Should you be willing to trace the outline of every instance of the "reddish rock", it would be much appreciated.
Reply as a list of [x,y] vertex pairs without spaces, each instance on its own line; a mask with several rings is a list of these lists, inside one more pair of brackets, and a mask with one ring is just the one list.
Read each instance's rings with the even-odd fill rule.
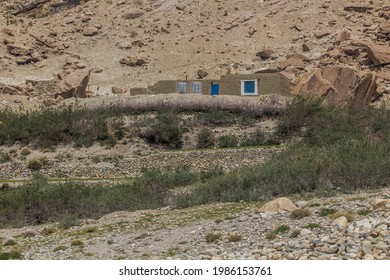
[[282,62],[277,65],[277,66],[279,70],[283,70],[290,66],[300,70],[303,70],[305,66],[304,61],[300,58],[294,57],[290,57],[292,58],[288,58]]
[[365,45],[369,58],[373,63],[376,66],[386,64],[390,64],[390,46],[367,44],[369,45]]
[[127,19],[134,19],[142,16],[144,13],[143,11],[137,8],[130,8],[123,13],[122,14],[122,18]]
[[57,90],[55,94],[55,98],[61,96],[66,99],[67,98],[76,97],[81,98],[85,98],[86,89],[89,82],[90,74],[90,70],[76,70],[64,78],[64,80],[60,81],[57,86]]
[[307,74],[302,77],[298,85],[294,90],[294,93],[296,93],[316,96],[322,99],[325,103],[339,106],[345,108],[359,107],[367,104],[377,97],[376,86],[376,77],[374,73],[359,75],[356,70],[350,67],[332,66],[327,66],[322,69],[317,69],[312,72]]

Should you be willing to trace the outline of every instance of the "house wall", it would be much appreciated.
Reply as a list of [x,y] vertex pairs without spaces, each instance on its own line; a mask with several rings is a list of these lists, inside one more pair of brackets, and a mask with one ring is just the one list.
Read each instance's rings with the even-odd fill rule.
[[147,88],[133,88],[129,91],[131,95],[151,94],[162,94],[177,93],[177,82],[187,82],[187,93],[192,93],[192,82],[202,82],[202,95],[211,95],[211,87],[212,83],[219,83],[219,95],[241,95],[241,80],[257,80],[258,88],[258,95],[268,95],[272,94],[279,95],[284,95],[286,96],[291,95],[291,84],[287,77],[279,73],[262,73],[258,74],[238,75],[228,75],[222,76],[220,80],[162,80]]
[[162,80],[164,81],[160,81],[153,85],[153,86],[149,87],[152,92],[161,94],[176,93],[177,91],[177,82],[186,82],[187,84],[187,93],[192,93],[192,82],[202,82],[202,94],[205,95],[209,95],[211,91],[211,81],[207,80]]
[[258,95],[268,95],[272,94],[281,95],[291,95],[290,82],[286,77],[279,73],[260,73],[262,74],[238,75],[226,75],[221,77],[220,84],[220,95],[241,95],[241,80],[257,80],[258,84]]

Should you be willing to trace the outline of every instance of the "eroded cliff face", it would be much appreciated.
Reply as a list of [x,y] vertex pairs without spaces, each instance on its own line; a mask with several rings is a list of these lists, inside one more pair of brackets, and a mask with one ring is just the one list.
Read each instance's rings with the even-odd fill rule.
[[[389,48],[390,36],[390,7],[387,0],[363,1],[352,4],[348,1],[319,2],[306,0],[300,1],[218,1],[137,0],[129,1],[116,0],[110,1],[95,0],[83,1],[48,0],[0,1],[0,18],[2,29],[0,33],[0,82],[9,87],[20,87],[19,93],[25,96],[39,96],[43,94],[34,88],[34,84],[25,81],[51,80],[54,76],[62,80],[74,71],[82,69],[91,71],[87,96],[96,96],[126,93],[128,88],[149,86],[160,80],[197,79],[200,73],[207,73],[207,79],[216,79],[228,73],[244,74],[265,71],[279,71],[289,78],[295,86],[293,91],[302,93],[307,88],[300,86],[314,73],[321,73],[328,67],[351,69],[360,77],[374,77],[373,83],[354,104],[372,102],[389,104],[390,82]],[[331,97],[327,100],[351,100],[341,97]],[[143,63],[132,63],[133,59]],[[332,87],[339,87],[333,83]]]

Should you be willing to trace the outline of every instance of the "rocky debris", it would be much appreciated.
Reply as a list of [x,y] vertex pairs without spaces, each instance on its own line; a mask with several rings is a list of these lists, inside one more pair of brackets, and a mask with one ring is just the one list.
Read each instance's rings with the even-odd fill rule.
[[17,244],[16,240],[13,237],[7,236],[3,241],[2,245],[5,246],[13,246]]
[[265,49],[261,51],[256,53],[256,56],[260,57],[262,60],[266,60],[271,58],[273,53],[274,53],[274,51],[270,49]]
[[208,76],[208,74],[205,70],[201,69],[200,68],[197,72],[198,79],[203,79]]
[[239,26],[245,22],[249,21],[250,19],[254,17],[254,13],[250,11],[240,11],[228,16],[224,21],[225,25],[222,28],[227,31],[228,31]]
[[21,92],[20,88],[19,88],[12,86],[1,83],[0,84],[0,92],[1,94],[16,95],[20,95],[21,93]]
[[124,94],[126,91],[126,89],[116,86],[113,86],[111,90],[112,93],[115,94],[119,94],[117,95],[121,94]]
[[187,6],[188,6],[194,2],[194,0],[184,0],[180,1],[180,3],[176,4],[176,9],[181,10],[181,11],[185,10]]
[[387,65],[390,64],[390,46],[379,45],[367,44],[365,47],[367,51],[369,58],[375,66]]
[[98,28],[92,26],[88,26],[83,29],[83,33],[81,33],[85,36],[94,36],[98,34]]
[[259,210],[259,212],[281,212],[285,211],[289,212],[297,209],[297,206],[289,199],[285,197],[281,197],[283,198],[278,198],[272,201],[267,203],[262,207]]
[[334,66],[327,66],[322,69],[316,69],[304,75],[300,80],[298,86],[294,89],[295,93],[314,95],[321,98],[325,103],[339,106],[343,108],[354,107],[359,107],[369,103],[377,97],[376,86],[376,76],[374,73],[360,74],[354,69],[350,67]]
[[60,81],[57,85],[56,90],[54,94],[54,98],[60,96],[66,99],[67,98],[75,97],[80,98],[84,98],[86,95],[86,90],[89,82],[90,76],[90,70],[83,70],[79,69],[81,70],[76,70],[69,74],[65,79]]
[[302,70],[306,67],[305,66],[303,59],[299,57],[290,57],[283,61],[278,64],[277,66],[280,71],[283,70],[284,70],[288,67],[296,68],[297,69]]
[[32,228],[27,229],[24,233],[24,237],[25,236],[29,238],[31,238],[37,236],[39,233],[36,229]]
[[[388,260],[390,256],[390,238],[389,211],[371,209],[370,198],[382,198],[389,194],[389,188],[368,193],[360,192],[355,194],[324,198],[315,198],[308,201],[314,214],[299,220],[291,219],[289,212],[275,213],[257,213],[256,208],[262,203],[222,203],[198,206],[187,209],[176,209],[168,208],[130,212],[122,211],[109,214],[99,219],[82,221],[81,225],[65,230],[59,229],[54,223],[33,227],[40,231],[51,230],[56,234],[43,235],[27,238],[22,233],[23,229],[12,229],[0,230],[0,237],[13,236],[25,259],[57,260],[62,259],[116,259],[120,257],[128,259],[164,259],[199,260],[203,259],[222,260],[286,260]],[[340,231],[330,217],[317,215],[321,208],[330,208],[340,210],[347,210],[357,213],[364,208],[372,210],[365,216],[357,215],[356,220],[345,227],[345,221]],[[72,250],[70,245],[75,236],[84,242],[83,250],[78,251]],[[279,228],[283,228],[287,232],[269,235]],[[207,242],[206,235],[215,235],[216,240]],[[236,237],[237,242],[232,242],[232,236]]]
[[345,6],[344,5],[344,10],[347,11],[353,12],[364,13],[368,11],[373,9],[375,7],[370,6],[366,4],[353,3]]
[[331,34],[329,31],[315,31],[314,34],[314,36],[318,39],[324,38],[325,37]]
[[121,17],[124,19],[130,20],[135,19],[142,16],[144,13],[141,9],[135,8],[129,8],[121,14]]
[[302,45],[302,50],[305,52],[309,52],[314,48],[314,44],[311,42],[307,42]]
[[374,199],[372,202],[372,207],[373,205],[374,209],[389,209],[390,207],[390,199]]
[[132,67],[141,66],[142,66],[148,63],[147,62],[146,58],[140,58],[128,56],[126,57],[121,59],[120,62],[121,64]]
[[347,218],[345,216],[341,216],[333,221],[331,225],[337,229],[337,230],[342,231],[347,229],[349,225]]

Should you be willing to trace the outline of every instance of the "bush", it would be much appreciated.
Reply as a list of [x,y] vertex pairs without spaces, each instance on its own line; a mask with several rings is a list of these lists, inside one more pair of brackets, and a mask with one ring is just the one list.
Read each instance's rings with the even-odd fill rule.
[[27,167],[32,170],[35,171],[37,171],[41,169],[43,165],[41,161],[37,159],[33,158],[28,161]]
[[142,137],[146,138],[150,143],[163,145],[168,147],[170,149],[180,149],[184,143],[182,138],[185,131],[185,127],[181,124],[182,120],[178,116],[172,112],[167,112],[165,113],[158,113],[146,133],[139,135]]
[[266,136],[264,132],[259,129],[256,129],[255,132],[254,132],[248,136],[247,136],[241,141],[240,146],[260,146],[266,144]]
[[206,243],[207,242],[214,242],[218,240],[222,237],[222,234],[219,232],[214,232],[210,233],[207,233],[205,236]]
[[21,150],[20,155],[24,157],[25,157],[31,154],[31,151],[29,149],[25,148]]
[[321,106],[321,101],[317,99],[310,98],[299,95],[300,96],[295,97],[292,101],[288,103],[286,108],[279,118],[277,124],[277,134],[283,137],[289,137],[295,135],[299,135],[302,129],[306,122],[311,116],[320,111],[325,110],[325,108]]
[[290,216],[293,219],[301,219],[305,217],[307,217],[311,215],[311,211],[308,209],[298,209],[291,211]]
[[228,237],[228,242],[237,242],[241,240],[242,240],[242,236],[241,235],[236,233],[231,233],[233,234],[229,234]]
[[210,148],[214,147],[215,143],[215,139],[213,133],[210,129],[206,128],[204,128],[198,133],[197,140],[197,148]]
[[0,252],[0,260],[18,260],[23,259],[23,255],[18,251],[12,251],[10,252]]
[[233,135],[225,135],[218,138],[218,147],[221,148],[236,147],[238,144],[238,140],[237,136]]
[[9,153],[6,153],[0,152],[0,164],[5,163],[11,161],[11,157]]

